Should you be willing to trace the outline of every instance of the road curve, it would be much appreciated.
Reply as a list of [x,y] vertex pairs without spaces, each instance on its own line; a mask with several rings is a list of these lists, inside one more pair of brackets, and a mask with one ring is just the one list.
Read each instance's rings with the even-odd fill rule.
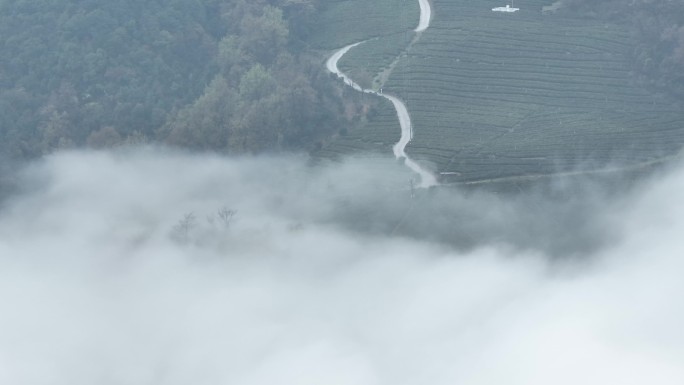
[[404,103],[399,99],[394,96],[386,94],[379,94],[389,100],[394,106],[396,110],[401,129],[401,135],[400,139],[393,147],[393,153],[397,159],[404,159],[405,165],[421,176],[421,181],[418,187],[425,187],[425,188],[437,185],[437,179],[432,173],[423,168],[410,158],[409,158],[405,152],[405,148],[412,138],[413,134],[410,116]]
[[[326,62],[326,68],[331,72],[342,78],[347,85],[360,92],[378,95],[387,99],[392,103],[396,110],[401,129],[401,135],[400,139],[393,147],[393,153],[397,159],[403,159],[406,166],[421,176],[421,181],[418,186],[425,188],[437,185],[437,180],[435,176],[407,156],[405,152],[405,148],[412,138],[413,134],[410,116],[404,103],[396,97],[391,95],[377,92],[371,89],[365,89],[355,82],[338,68],[337,63],[350,49],[365,42],[361,41],[346,46],[336,51]],[[419,0],[420,10],[420,18],[418,26],[414,31],[417,32],[422,32],[429,27],[431,16],[431,8],[428,0]]]
[[422,32],[426,30],[429,26],[431,19],[431,8],[429,0],[419,0],[420,14],[419,24],[414,31],[417,32]]
[[345,54],[352,48],[361,44],[366,41],[361,41],[344,47],[335,52],[326,62],[326,67],[328,71],[333,73],[344,80],[345,84],[349,85],[356,90],[361,92],[374,93],[374,91],[364,90],[361,86],[356,83],[339,69],[337,65],[338,62],[342,57]]

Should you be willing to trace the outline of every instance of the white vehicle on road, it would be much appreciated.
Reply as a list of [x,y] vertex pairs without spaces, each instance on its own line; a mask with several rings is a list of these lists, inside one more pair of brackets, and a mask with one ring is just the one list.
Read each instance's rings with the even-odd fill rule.
[[515,8],[510,5],[507,4],[505,7],[498,7],[492,8],[492,11],[497,12],[502,12],[511,13],[519,11],[519,8]]

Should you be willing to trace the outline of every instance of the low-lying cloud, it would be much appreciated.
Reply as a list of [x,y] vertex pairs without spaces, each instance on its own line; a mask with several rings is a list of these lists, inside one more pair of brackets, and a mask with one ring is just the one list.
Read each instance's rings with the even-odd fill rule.
[[684,293],[684,203],[684,171],[681,167],[615,195],[615,190],[573,185],[506,196],[449,189],[410,192],[410,173],[392,161],[352,159],[341,163],[310,165],[306,159],[294,157],[230,159],[145,149],[114,152],[78,152],[58,154],[25,168],[15,180],[14,194],[4,199],[0,213],[0,384],[141,384],[510,384],[684,384],[684,308],[681,298]]

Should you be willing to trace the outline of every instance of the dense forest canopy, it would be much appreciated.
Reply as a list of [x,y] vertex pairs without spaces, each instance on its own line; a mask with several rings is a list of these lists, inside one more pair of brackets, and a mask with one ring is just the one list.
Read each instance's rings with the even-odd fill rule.
[[236,152],[298,148],[309,148],[335,128],[340,102],[332,91],[320,65],[303,54],[302,38],[316,9],[316,0],[174,0],[170,1],[88,0],[1,0],[0,5],[0,137],[3,154],[17,158],[33,157],[60,148],[86,145],[101,147],[119,143],[153,140],[194,148]]

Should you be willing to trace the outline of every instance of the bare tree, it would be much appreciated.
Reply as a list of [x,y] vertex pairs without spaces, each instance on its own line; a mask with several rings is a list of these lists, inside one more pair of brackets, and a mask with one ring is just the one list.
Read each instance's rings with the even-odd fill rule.
[[229,227],[233,218],[237,212],[236,210],[228,209],[225,206],[218,210],[217,215],[217,216],[222,223],[223,223],[225,227]]
[[188,241],[190,231],[195,227],[196,223],[196,219],[194,213],[190,212],[185,214],[181,220],[176,224],[172,230],[172,234],[173,238],[183,243]]

